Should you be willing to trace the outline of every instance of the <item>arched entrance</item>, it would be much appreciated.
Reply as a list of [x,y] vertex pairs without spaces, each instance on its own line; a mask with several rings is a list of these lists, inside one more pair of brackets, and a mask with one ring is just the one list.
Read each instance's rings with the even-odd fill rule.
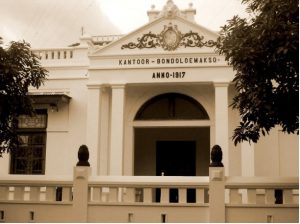
[[210,132],[209,117],[203,106],[197,101],[191,97],[180,93],[165,93],[152,98],[142,105],[135,117],[134,134],[134,175],[138,175],[153,176],[157,175],[176,176],[207,176],[208,174],[210,143]]

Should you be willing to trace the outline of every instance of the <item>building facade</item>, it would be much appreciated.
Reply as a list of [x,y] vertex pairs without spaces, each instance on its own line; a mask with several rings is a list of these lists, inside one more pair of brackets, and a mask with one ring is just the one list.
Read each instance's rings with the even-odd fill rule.
[[216,144],[220,145],[223,151],[223,160],[226,176],[298,176],[298,136],[283,134],[278,127],[271,131],[270,135],[261,138],[257,144],[242,143],[235,146],[231,138],[234,128],[239,124],[240,118],[238,113],[229,106],[235,93],[233,84],[234,72],[223,56],[216,53],[213,44],[219,34],[195,23],[194,18],[196,10],[191,7],[181,11],[172,1],[168,1],[162,10],[151,9],[148,13],[149,23],[125,36],[92,36],[84,35],[80,37],[80,43],[64,48],[37,49],[33,51],[40,56],[42,64],[49,72],[49,76],[44,86],[30,91],[38,115],[33,118],[21,116],[19,120],[20,137],[22,144],[18,153],[4,156],[0,165],[0,175],[15,174],[40,174],[48,176],[71,175],[77,160],[77,152],[80,145],[85,144],[89,149],[92,174],[99,176],[113,175],[122,176],[208,176],[211,147]]

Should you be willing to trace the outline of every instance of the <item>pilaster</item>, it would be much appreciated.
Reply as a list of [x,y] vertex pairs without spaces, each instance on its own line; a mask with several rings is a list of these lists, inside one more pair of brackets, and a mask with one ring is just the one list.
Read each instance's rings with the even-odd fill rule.
[[112,92],[111,106],[110,141],[109,164],[109,175],[123,175],[123,142],[124,120],[124,108],[125,88],[125,84],[111,84]]
[[228,87],[229,83],[227,82],[218,82],[214,83],[215,91],[215,144],[217,144],[221,146],[223,151],[223,160],[224,166],[228,168],[225,171],[225,175],[228,176],[229,174],[229,145],[228,124]]
[[101,85],[87,85],[88,89],[87,110],[87,116],[86,137],[86,144],[90,149],[91,158],[90,161],[92,167],[97,167],[97,175],[99,172],[98,167],[100,152],[100,146],[99,142],[100,138],[100,116],[101,94]]

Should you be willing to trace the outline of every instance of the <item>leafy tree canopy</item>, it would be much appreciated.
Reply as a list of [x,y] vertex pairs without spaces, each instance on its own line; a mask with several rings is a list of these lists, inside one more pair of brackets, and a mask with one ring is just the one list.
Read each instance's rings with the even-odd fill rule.
[[47,74],[47,71],[41,67],[38,57],[31,52],[29,43],[23,42],[11,42],[8,47],[3,46],[2,38],[0,38],[0,155],[1,157],[3,152],[8,152],[16,149],[18,143],[17,132],[17,119],[20,114],[24,114],[33,115],[34,113],[31,100],[28,94],[28,87],[30,86],[38,88],[43,82]]
[[233,100],[232,107],[239,110],[241,117],[240,125],[234,130],[233,139],[235,144],[243,141],[256,142],[259,140],[261,134],[268,134],[271,129],[277,125],[281,126],[283,132],[299,134],[299,42],[299,8],[297,0],[243,0],[242,2],[247,5],[247,11],[251,17],[246,19],[236,16],[229,20],[226,25],[222,27],[219,39],[217,45],[217,51],[225,56],[228,62],[236,72],[234,82],[237,92]]

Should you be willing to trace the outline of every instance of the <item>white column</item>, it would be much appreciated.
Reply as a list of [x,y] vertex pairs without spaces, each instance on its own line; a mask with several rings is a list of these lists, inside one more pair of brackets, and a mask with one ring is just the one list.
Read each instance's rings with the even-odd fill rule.
[[255,171],[254,154],[254,143],[249,144],[249,142],[242,142],[241,145],[241,162],[242,176],[255,176]]
[[123,175],[123,137],[124,115],[124,106],[125,84],[115,84],[111,86],[112,90],[111,113],[110,141],[109,164],[109,175]]
[[222,149],[223,155],[223,162],[225,169],[225,175],[228,176],[229,172],[229,145],[228,124],[228,83],[214,83],[215,91],[215,144],[219,145]]
[[110,87],[108,88],[107,86],[103,86],[101,90],[101,104],[100,125],[101,123],[100,130],[100,144],[99,142],[100,150],[99,166],[100,172],[99,170],[99,175],[104,176],[108,175],[109,153],[109,140],[110,132],[109,134],[110,127],[109,129],[110,123]]
[[99,174],[99,160],[100,148],[99,144],[100,134],[100,112],[101,90],[101,86],[99,85],[88,85],[88,93],[87,106],[87,110],[86,143],[87,147],[88,145],[90,155],[90,159],[89,160],[92,168],[93,166],[94,170],[97,170],[97,174]]

